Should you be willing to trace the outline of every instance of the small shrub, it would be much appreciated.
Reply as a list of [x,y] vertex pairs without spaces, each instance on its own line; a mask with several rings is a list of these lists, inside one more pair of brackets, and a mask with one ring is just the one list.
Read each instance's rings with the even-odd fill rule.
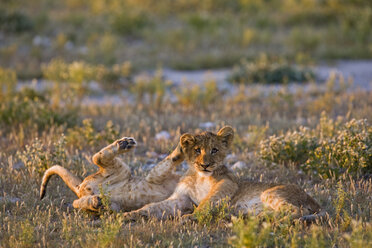
[[105,210],[110,210],[111,208],[111,196],[110,192],[107,191],[107,185],[104,185],[100,184],[99,187],[100,197],[102,201],[103,206]]
[[226,198],[221,200],[218,203],[214,204],[210,203],[205,206],[199,210],[200,209],[195,209],[194,214],[199,224],[209,226],[214,223],[218,223],[222,221],[227,219],[230,215],[231,214],[229,200],[230,199]]
[[17,152],[17,157],[23,162],[25,166],[29,169],[30,173],[36,172],[42,175],[46,169],[53,165],[57,164],[62,165],[67,161],[66,150],[65,146],[66,142],[64,135],[58,141],[54,143],[52,147],[48,147],[42,144],[40,140],[36,138],[30,145],[26,145],[25,150],[21,152]]
[[207,32],[212,30],[216,27],[218,27],[218,23],[219,24],[217,19],[213,19],[213,16],[208,15],[204,13],[203,14],[197,13],[193,13],[185,16],[185,20],[190,27],[199,32]]
[[204,84],[204,86],[196,85],[193,86],[188,88],[189,87],[183,87],[178,90],[180,91],[175,92],[177,98],[179,103],[187,107],[194,106],[206,107],[211,104],[212,104],[217,101],[222,94],[219,90],[215,81],[209,81]]
[[253,62],[248,62],[243,59],[239,65],[235,66],[228,80],[233,83],[242,83],[246,84],[257,83],[268,84],[279,83],[300,82],[304,82],[309,81],[315,78],[315,75],[310,68],[301,68],[297,66],[292,65],[287,61],[283,59],[268,58],[266,55],[261,55],[258,59]]
[[2,9],[0,9],[0,30],[8,32],[12,32],[17,33],[28,31],[32,29],[33,27],[33,23],[30,18],[26,15],[22,13],[18,12],[15,12],[9,13],[9,11]]
[[337,198],[333,201],[335,209],[335,221],[340,227],[342,231],[346,231],[349,227],[351,223],[351,219],[350,215],[346,209],[345,208],[345,207],[350,205],[350,201],[348,195],[348,194],[343,188],[342,182],[340,180],[338,183],[337,194]]
[[330,171],[336,174],[336,176],[343,173],[350,173],[354,175],[362,173],[372,173],[372,127],[367,124],[366,120],[357,120],[353,119],[344,125],[341,129],[337,131],[336,135],[329,139],[320,140],[318,147],[313,151],[309,151],[310,156],[304,165],[304,169],[316,171],[321,175],[326,177],[330,177]]
[[118,137],[119,133],[119,128],[113,125],[112,121],[108,121],[105,127],[102,131],[98,131],[94,129],[93,123],[91,119],[84,119],[81,126],[77,126],[73,128],[68,129],[66,137],[68,144],[76,146],[80,149],[88,146],[92,146],[96,147],[103,141],[111,143]]
[[42,130],[52,125],[62,125],[66,124],[69,126],[76,122],[77,116],[77,108],[72,106],[64,107],[58,106],[51,106],[50,102],[46,94],[41,94],[30,88],[24,88],[20,91],[2,98],[0,102],[0,125],[4,125],[10,127],[21,125],[25,127],[35,127],[39,130]]
[[44,77],[49,80],[59,83],[66,83],[66,82],[70,83],[81,84],[84,82],[92,80],[92,67],[84,62],[74,62],[69,64],[60,59],[53,59],[50,63],[42,65],[42,69]]
[[7,69],[0,67],[0,96],[9,94],[14,92],[17,82],[17,76],[15,71],[8,69]]
[[327,235],[324,229],[325,228],[323,228],[319,226],[313,225],[308,233],[305,234],[303,239],[304,243],[305,244],[301,247],[315,248],[322,247],[331,247],[332,245],[332,241]]
[[114,15],[112,18],[111,25],[112,29],[118,34],[126,36],[127,35],[135,35],[139,33],[139,32],[150,24],[150,22],[146,14],[141,12],[137,11],[130,10],[130,11]]
[[366,223],[361,221],[353,220],[352,219],[351,224],[352,229],[351,233],[344,233],[344,237],[347,242],[349,242],[350,246],[350,247],[359,248],[364,248],[369,246],[372,242],[372,227],[371,223]]
[[35,228],[33,224],[28,220],[27,219],[17,224],[17,227],[15,231],[16,232],[14,236],[11,236],[9,241],[11,247],[26,247],[24,248],[31,247],[29,248],[34,247],[36,239],[35,234]]
[[293,162],[298,165],[305,163],[308,159],[309,155],[309,151],[314,151],[317,146],[318,148],[318,139],[311,134],[309,129],[301,127],[299,131],[288,132],[284,135],[278,136],[274,135],[264,140],[260,144],[260,157],[267,161],[271,161],[277,163]]
[[132,67],[131,63],[127,61],[127,62],[122,63],[120,64],[116,64],[111,67],[106,67],[102,65],[95,66],[93,70],[94,78],[100,85],[101,85],[103,89],[108,90],[115,90],[119,89],[123,87],[126,87],[131,79]]
[[244,46],[248,46],[253,42],[257,35],[257,33],[255,29],[249,28],[245,28],[242,35],[242,45]]
[[98,233],[97,234],[92,236],[92,241],[98,241],[98,246],[101,247],[112,247],[122,227],[123,223],[124,222],[122,217],[118,215],[110,215],[112,216],[107,216],[101,221],[103,222],[101,228],[98,229]]
[[84,62],[74,62],[69,64],[60,59],[54,59],[49,63],[42,66],[43,75],[47,79],[57,83],[70,83],[74,87],[80,89],[84,83],[88,83],[93,80],[95,80],[102,85],[103,89],[116,89],[123,85],[121,84],[128,81],[131,75],[131,62],[125,62],[121,64],[116,64],[111,67],[107,67],[100,65],[95,66]]
[[329,177],[332,175],[338,176],[343,173],[349,173],[353,175],[372,172],[372,127],[368,124],[366,120],[352,120],[342,125],[329,120],[323,117],[315,130],[311,130],[301,127],[300,131],[288,132],[287,134],[279,136],[272,136],[260,143],[260,156],[263,160],[278,163],[291,162],[306,171],[311,171],[318,174],[322,177]]
[[268,125],[263,126],[250,125],[248,128],[247,132],[243,139],[244,139],[245,143],[248,147],[249,148],[256,148],[265,137],[269,127]]
[[73,247],[77,246],[82,247],[118,247],[124,245],[118,245],[118,238],[120,238],[119,234],[123,226],[124,221],[121,214],[111,213],[103,213],[100,217],[99,224],[93,225],[91,223],[87,222],[71,217],[71,215],[65,214],[62,220],[62,225],[61,236],[65,242],[69,245]]
[[251,215],[247,215],[246,217],[232,218],[232,230],[235,235],[230,238],[230,243],[235,247],[281,247],[285,246],[284,244],[292,243],[298,241],[297,233],[299,229],[297,225],[292,225],[289,217],[286,222],[281,218],[289,214],[282,213],[274,214],[268,211],[262,213],[261,217]]
[[371,40],[371,35],[369,31],[372,27],[372,7],[366,7],[362,9],[353,9],[346,12],[340,20],[341,26],[342,35],[347,39],[360,44],[367,45]]
[[233,218],[232,227],[234,235],[230,238],[229,243],[234,247],[286,247],[290,245],[290,247],[309,247],[313,248],[322,247],[331,247],[335,245],[335,242],[341,246],[352,247],[365,247],[372,239],[371,231],[372,227],[369,223],[363,223],[362,221],[352,220],[350,222],[350,232],[346,232],[338,227],[333,227],[331,231],[329,228],[316,225],[312,225],[304,229],[302,224],[294,224],[290,222],[284,222],[273,216],[268,216],[268,219],[259,218],[255,216],[249,216],[246,218]]
[[267,247],[274,246],[272,238],[270,234],[272,230],[269,225],[270,224],[265,223],[261,224],[258,218],[251,217],[244,220],[239,218],[233,222],[233,228],[235,235],[230,239],[230,243],[235,247]]
[[321,42],[322,38],[319,34],[315,32],[315,30],[310,29],[301,27],[303,28],[296,28],[292,29],[287,39],[287,43],[297,52],[303,52],[310,53],[310,54],[314,53]]
[[156,108],[160,108],[164,101],[166,91],[172,83],[163,79],[162,72],[161,70],[158,70],[153,77],[144,76],[137,78],[133,84],[130,89],[131,92],[136,95],[137,102],[146,102],[146,96],[148,99],[148,103]]

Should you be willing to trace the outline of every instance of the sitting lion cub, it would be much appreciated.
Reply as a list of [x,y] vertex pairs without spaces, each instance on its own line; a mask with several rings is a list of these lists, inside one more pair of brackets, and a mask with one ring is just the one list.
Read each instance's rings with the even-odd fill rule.
[[117,156],[129,151],[136,146],[136,141],[132,138],[125,137],[116,141],[104,148],[93,156],[92,161],[99,167],[99,171],[94,174],[86,177],[83,181],[71,173],[66,169],[57,165],[52,167],[45,171],[42,181],[40,192],[41,199],[45,196],[47,184],[51,176],[55,174],[59,175],[67,185],[79,198],[73,202],[73,207],[76,208],[97,212],[103,207],[100,195],[100,186],[110,197],[111,209],[117,211],[121,210],[126,211],[137,209],[151,202],[156,202],[164,200],[172,194],[181,176],[175,172],[176,166],[180,164],[184,159],[179,146],[167,157],[152,169],[145,178],[135,177],[131,175],[131,169]]
[[[184,215],[192,212],[194,208],[193,205],[197,206],[196,211],[209,204],[214,204],[223,199],[231,199],[231,205],[234,209],[236,213],[245,213],[252,212],[258,214],[266,207],[278,211],[282,210],[291,212],[293,217],[302,217],[302,220],[314,220],[321,209],[317,202],[296,185],[286,185],[244,181],[239,181],[226,167],[223,163],[229,149],[233,140],[234,133],[232,127],[226,126],[216,134],[209,132],[205,132],[195,135],[187,134],[181,135],[180,142],[185,157],[189,164],[189,169],[180,181],[177,186],[174,193],[167,199],[163,201],[149,204],[138,210],[123,214],[128,219],[133,219],[139,216],[147,216],[151,215],[160,218],[166,218],[177,214]],[[193,215],[185,215],[186,219]]]

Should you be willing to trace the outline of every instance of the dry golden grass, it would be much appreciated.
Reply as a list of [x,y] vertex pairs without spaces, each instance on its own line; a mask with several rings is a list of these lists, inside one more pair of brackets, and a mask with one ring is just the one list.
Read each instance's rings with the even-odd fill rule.
[[[285,87],[278,91],[245,86],[235,95],[218,92],[218,98],[199,106],[173,103],[166,97],[173,92],[167,91],[157,107],[141,102],[137,104],[123,97],[119,104],[64,105],[63,99],[55,104],[59,106],[36,108],[44,103],[33,100],[29,112],[12,113],[18,109],[10,107],[17,104],[12,96],[5,97],[0,109],[0,234],[0,247],[209,247],[241,246],[252,247],[258,246],[267,247],[283,246],[304,247],[366,247],[371,245],[372,183],[370,175],[357,175],[352,177],[347,174],[322,180],[317,174],[300,172],[296,165],[289,163],[263,163],[259,156],[259,142],[271,135],[293,130],[303,125],[313,128],[319,123],[322,112],[333,120],[340,116],[346,121],[352,118],[372,120],[372,93],[368,91],[339,89],[336,85],[324,90],[316,87],[308,90],[293,90]],[[97,219],[71,208],[70,203],[76,198],[60,179],[53,178],[49,186],[46,198],[40,202],[38,198],[42,170],[57,162],[83,178],[97,169],[89,160],[90,156],[113,138],[132,135],[139,143],[136,153],[126,158],[136,174],[142,175],[146,173],[144,165],[150,161],[148,151],[166,154],[174,147],[181,133],[199,131],[201,123],[213,122],[217,129],[226,124],[233,126],[237,134],[232,151],[236,161],[245,161],[246,167],[235,172],[241,177],[257,180],[298,184],[317,200],[330,214],[329,222],[306,227],[299,224],[279,223],[278,217],[269,215],[261,220],[251,217],[247,219],[221,220],[217,223],[181,223],[178,219],[164,221],[144,220],[133,223],[125,223],[119,214],[105,214]],[[163,130],[168,131],[171,138],[167,140],[156,140],[154,135]],[[47,101],[62,92],[42,92]],[[58,119],[69,110],[73,118]],[[51,122],[41,122],[39,117],[49,118]],[[91,124],[83,119],[92,119]],[[8,115],[13,116],[9,123]],[[226,161],[230,165],[235,161]]]

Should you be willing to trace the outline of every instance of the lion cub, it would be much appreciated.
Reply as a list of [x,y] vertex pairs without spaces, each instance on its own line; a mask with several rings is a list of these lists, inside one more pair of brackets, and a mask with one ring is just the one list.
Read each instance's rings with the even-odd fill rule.
[[231,127],[226,126],[216,134],[209,132],[205,132],[195,135],[189,134],[185,134],[180,137],[180,142],[182,150],[189,165],[189,169],[180,181],[177,186],[174,193],[167,199],[163,201],[149,204],[138,210],[127,213],[125,213],[126,218],[131,219],[140,216],[146,216],[150,215],[160,218],[166,218],[177,214],[184,215],[192,212],[195,204],[197,206],[196,210],[200,209],[209,204],[214,204],[223,199],[231,199],[231,205],[236,212],[246,213],[251,212],[258,214],[266,207],[273,209],[275,211],[285,210],[291,212],[293,217],[299,217],[303,216],[304,220],[315,219],[317,214],[322,210],[317,202],[296,185],[289,185],[273,184],[257,182],[239,181],[227,168],[223,163],[229,149],[233,140],[234,132]]
[[151,202],[156,202],[164,200],[172,194],[181,176],[175,172],[176,166],[182,162],[184,158],[179,146],[167,157],[152,169],[147,176],[143,178],[132,176],[130,168],[117,156],[129,151],[134,148],[137,144],[134,138],[129,138],[125,137],[116,141],[104,148],[93,156],[92,160],[99,168],[98,172],[85,178],[83,181],[61,166],[56,165],[45,171],[42,181],[40,192],[41,199],[45,196],[47,184],[51,176],[55,174],[59,175],[67,185],[79,198],[73,202],[73,207],[76,208],[97,212],[103,207],[100,195],[100,186],[110,197],[111,209],[117,211],[121,210],[126,211],[137,209]]

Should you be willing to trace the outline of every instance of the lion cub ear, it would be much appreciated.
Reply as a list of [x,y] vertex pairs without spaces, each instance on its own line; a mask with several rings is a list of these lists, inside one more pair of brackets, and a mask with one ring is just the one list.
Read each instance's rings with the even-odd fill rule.
[[225,126],[219,130],[217,134],[222,140],[223,144],[228,148],[231,146],[234,136],[234,130],[229,126]]
[[195,137],[193,135],[186,133],[187,134],[183,134],[180,138],[180,141],[181,147],[185,150],[193,145],[194,145],[195,141]]

